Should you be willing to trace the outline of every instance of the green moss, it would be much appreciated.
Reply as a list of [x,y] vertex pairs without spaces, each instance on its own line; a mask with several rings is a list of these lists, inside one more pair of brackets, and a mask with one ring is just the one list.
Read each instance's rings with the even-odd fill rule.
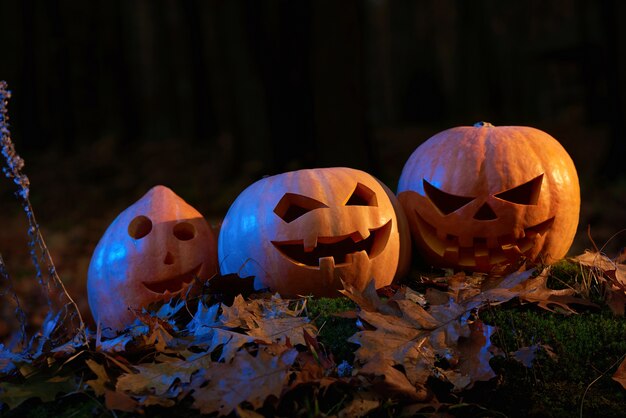
[[578,264],[566,259],[562,259],[550,267],[550,275],[548,279],[548,286],[553,289],[576,288],[580,283],[581,277],[581,268]]
[[602,412],[602,416],[623,416],[623,403],[625,398],[623,390],[611,377],[626,349],[626,320],[615,317],[606,311],[567,316],[556,315],[552,313],[524,308],[508,309],[492,309],[481,313],[481,319],[499,328],[491,341],[509,354],[522,347],[540,344],[549,345],[557,356],[553,358],[543,351],[538,354],[532,369],[527,369],[512,359],[499,358],[493,361],[492,365],[502,377],[502,383],[497,392],[498,396],[487,400],[487,404],[512,416],[539,416],[549,411],[550,416],[577,416],[584,392],[591,383],[595,381],[586,394],[583,409],[589,416]]
[[341,297],[339,298],[309,298],[307,304],[307,316],[312,319],[320,331],[318,337],[321,345],[329,352],[333,353],[336,363],[345,360],[351,363],[354,357],[354,352],[357,346],[346,341],[357,331],[354,319],[342,318],[332,315],[337,313],[355,310],[356,306],[352,301],[347,298]]

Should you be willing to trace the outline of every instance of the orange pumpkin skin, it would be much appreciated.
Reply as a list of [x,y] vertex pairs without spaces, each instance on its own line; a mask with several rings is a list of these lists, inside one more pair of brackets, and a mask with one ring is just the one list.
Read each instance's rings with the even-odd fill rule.
[[222,274],[236,273],[243,277],[254,276],[256,289],[268,287],[284,296],[308,295],[323,296],[338,296],[342,280],[361,290],[373,276],[377,288],[390,284],[396,276],[405,273],[410,261],[410,233],[400,205],[391,191],[374,177],[362,171],[348,168],[322,168],[288,172],[259,180],[241,193],[229,209],[221,227],[218,244],[218,255]]
[[135,316],[129,308],[140,310],[152,303],[169,300],[173,295],[184,292],[195,279],[207,280],[217,273],[217,239],[202,215],[168,188],[163,186],[155,186],[140,199],[117,216],[105,232],[94,251],[88,270],[88,294],[89,304],[95,320],[103,329],[122,330],[134,321]]
[[406,162],[399,181],[398,192],[399,199],[405,210],[416,246],[424,258],[433,265],[483,272],[491,272],[495,267],[515,263],[522,255],[531,260],[551,263],[563,257],[571,246],[577,228],[580,205],[580,191],[577,173],[571,158],[560,144],[548,134],[535,128],[509,126],[495,127],[487,123],[479,123],[471,127],[457,127],[436,134],[417,148]]

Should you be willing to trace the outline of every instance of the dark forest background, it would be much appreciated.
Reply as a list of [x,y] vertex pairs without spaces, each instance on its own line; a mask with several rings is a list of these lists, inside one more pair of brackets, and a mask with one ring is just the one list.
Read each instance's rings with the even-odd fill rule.
[[[626,3],[618,0],[533,0],[512,2],[492,0],[355,0],[83,1],[0,1],[0,78],[7,81],[13,93],[10,108],[13,137],[31,179],[33,202],[59,264],[68,264],[69,276],[83,281],[91,252],[109,222],[156,183],[167,184],[216,223],[239,192],[261,176],[304,167],[350,166],[370,171],[394,189],[405,160],[420,143],[443,129],[485,120],[497,125],[529,125],[544,130],[558,139],[573,156],[581,179],[583,206],[575,251],[591,246],[585,232],[588,224],[599,246],[626,226],[625,110],[626,86]],[[11,197],[11,183],[0,184],[0,249],[7,259],[19,260],[15,230],[21,229],[19,209]],[[611,249],[625,245],[626,237],[622,235],[610,242]]]

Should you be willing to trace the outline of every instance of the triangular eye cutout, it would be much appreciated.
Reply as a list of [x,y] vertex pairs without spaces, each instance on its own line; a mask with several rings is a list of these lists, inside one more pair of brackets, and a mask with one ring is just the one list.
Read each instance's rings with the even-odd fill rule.
[[323,203],[309,197],[292,193],[285,193],[273,211],[286,222],[289,223],[312,210],[329,207]]
[[447,215],[455,211],[469,203],[475,198],[455,195],[443,191],[437,188],[424,179],[423,180],[423,184],[426,195],[439,210],[441,212],[445,215]]
[[523,184],[495,195],[495,197],[512,203],[527,205],[536,205],[538,201],[544,174],[542,174]]
[[362,184],[361,183],[357,183],[356,187],[348,200],[345,204],[347,206],[377,206],[377,200],[375,192],[370,189]]

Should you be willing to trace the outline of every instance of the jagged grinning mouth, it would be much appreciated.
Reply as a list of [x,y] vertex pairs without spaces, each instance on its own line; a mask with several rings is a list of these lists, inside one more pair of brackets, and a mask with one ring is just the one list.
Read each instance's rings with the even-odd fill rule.
[[381,227],[369,230],[369,236],[365,239],[357,232],[346,235],[334,237],[318,237],[316,246],[308,251],[304,247],[304,240],[286,241],[271,241],[278,251],[292,262],[308,267],[315,268],[319,268],[320,259],[328,257],[332,257],[336,266],[350,264],[351,258],[347,255],[365,251],[370,259],[374,258],[381,253],[386,246],[391,232],[392,221],[390,219],[386,224]]
[[[437,229],[426,221],[416,212],[417,224],[422,238],[428,247],[438,255],[448,262],[465,267],[476,267],[480,268],[489,267],[507,261],[516,261],[521,255],[526,255],[531,251],[538,236],[542,235],[553,225],[554,216],[536,225],[525,228],[521,237],[516,239],[510,234],[498,236],[495,240],[484,237],[473,237],[474,246],[468,247],[460,246],[458,236],[448,234],[445,239],[439,238]],[[496,241],[497,245],[488,247],[488,242]]]
[[194,280],[194,278],[198,276],[202,263],[196,267],[185,273],[175,276],[171,278],[155,282],[143,282],[143,285],[152,292],[162,294],[173,294],[180,291]]

